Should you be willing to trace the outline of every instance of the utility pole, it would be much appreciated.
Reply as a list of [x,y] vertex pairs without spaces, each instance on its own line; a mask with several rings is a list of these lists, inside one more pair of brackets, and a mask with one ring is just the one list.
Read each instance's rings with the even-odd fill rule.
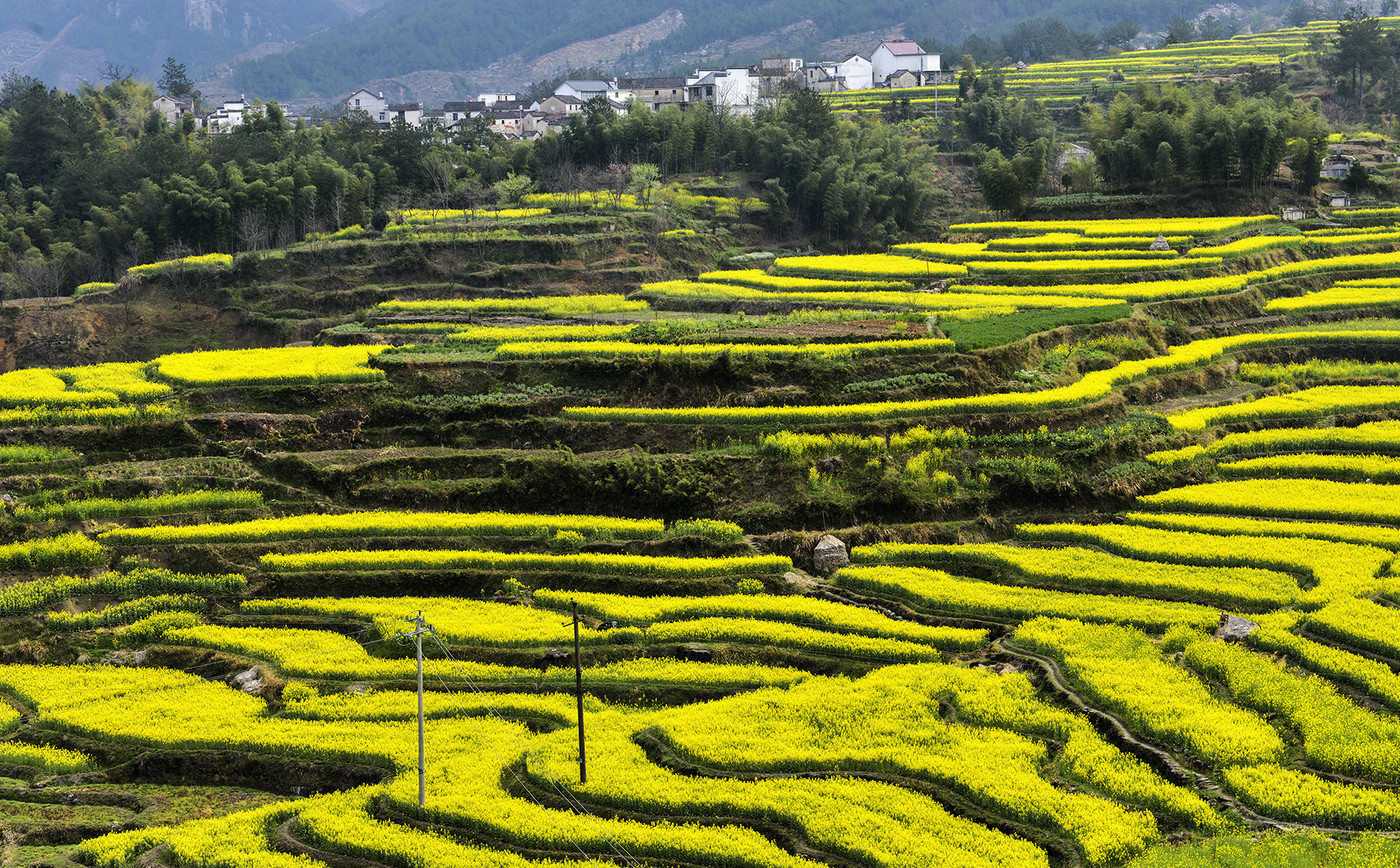
[[398,634],[395,638],[413,638],[415,642],[417,665],[418,785],[418,803],[420,810],[424,809],[426,800],[424,699],[422,637],[429,633],[435,634],[435,630],[425,623],[420,609],[416,617],[407,617],[403,620],[414,624],[415,628],[412,632]]
[[574,642],[576,673],[577,724],[578,730],[580,785],[587,784],[586,769],[585,740],[583,710],[582,672],[581,668],[578,605],[576,601],[571,601],[573,609]]

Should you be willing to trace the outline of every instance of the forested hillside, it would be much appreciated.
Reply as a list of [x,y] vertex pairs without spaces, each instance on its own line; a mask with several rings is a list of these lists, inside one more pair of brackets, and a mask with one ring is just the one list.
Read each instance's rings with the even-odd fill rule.
[[230,0],[218,3],[201,0],[141,0],[131,3],[110,4],[93,0],[13,0],[0,5],[0,72],[15,69],[72,91],[82,79],[98,83],[104,71],[116,67],[155,81],[166,56],[182,56],[200,74],[264,43],[292,43],[377,4],[378,0],[299,0],[293,4],[265,0]]
[[579,40],[593,38],[650,20],[668,9],[680,9],[686,25],[668,37],[618,60],[618,70],[659,71],[673,68],[678,57],[703,48],[708,63],[753,63],[758,59],[737,45],[747,37],[770,33],[801,22],[814,24],[799,40],[782,48],[787,55],[819,58],[822,42],[856,34],[900,31],[911,37],[957,43],[975,31],[986,31],[994,38],[1020,19],[1056,17],[1075,28],[1095,33],[1126,18],[1148,27],[1163,28],[1173,16],[1194,16],[1210,5],[1204,0],[1170,0],[1160,3],[1126,0],[1120,3],[1060,0],[1048,4],[1017,0],[969,6],[944,0],[922,4],[779,0],[758,5],[730,0],[647,0],[643,3],[619,4],[590,0],[560,6],[548,0],[533,0],[507,8],[481,0],[419,0],[413,3],[398,3],[314,37],[304,48],[240,64],[235,79],[241,90],[281,99],[323,97],[351,91],[365,82],[379,81],[419,70],[461,71],[478,68],[516,52],[535,57]]

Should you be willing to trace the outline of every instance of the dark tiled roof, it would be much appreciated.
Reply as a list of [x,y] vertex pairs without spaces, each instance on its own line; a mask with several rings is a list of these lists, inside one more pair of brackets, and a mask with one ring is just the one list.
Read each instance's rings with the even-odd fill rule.
[[651,78],[630,78],[618,80],[618,89],[676,89],[685,88],[685,77],[653,77]]

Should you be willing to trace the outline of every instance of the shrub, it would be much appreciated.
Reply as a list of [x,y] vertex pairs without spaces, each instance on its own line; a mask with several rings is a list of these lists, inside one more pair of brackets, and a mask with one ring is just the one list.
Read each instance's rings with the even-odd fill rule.
[[759,595],[765,593],[765,586],[761,580],[753,578],[746,578],[740,580],[735,587],[737,593],[747,595]]
[[586,541],[584,536],[579,532],[571,530],[558,530],[548,546],[552,552],[563,554],[571,554],[579,552],[582,548]]
[[738,525],[730,522],[710,519],[688,519],[675,522],[665,532],[665,538],[698,537],[720,543],[733,543],[743,541],[743,529]]

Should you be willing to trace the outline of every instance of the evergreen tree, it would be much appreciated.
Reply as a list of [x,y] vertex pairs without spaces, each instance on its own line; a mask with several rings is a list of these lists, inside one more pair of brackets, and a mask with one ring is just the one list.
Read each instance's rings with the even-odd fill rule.
[[175,99],[188,98],[197,110],[202,100],[202,95],[194,86],[187,73],[185,65],[179,62],[172,56],[168,56],[162,67],[162,76],[157,82],[157,86],[162,93]]

